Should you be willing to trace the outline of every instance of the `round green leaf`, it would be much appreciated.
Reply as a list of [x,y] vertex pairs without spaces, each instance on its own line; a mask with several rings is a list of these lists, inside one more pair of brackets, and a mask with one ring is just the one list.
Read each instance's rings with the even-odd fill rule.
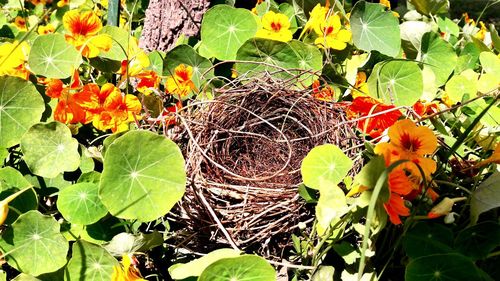
[[180,150],[175,143],[168,139],[148,131],[131,131],[116,139],[109,147],[106,153],[99,191],[99,195],[103,203],[114,216],[127,219],[137,219],[141,221],[150,221],[166,214],[182,196],[185,190],[186,176],[184,169],[184,160]]
[[49,216],[43,216],[39,211],[32,210],[20,216],[5,233],[0,241],[0,247],[3,253],[9,253],[5,256],[9,265],[24,273],[36,276],[44,273],[56,271],[67,263],[66,256],[69,248],[67,240],[60,234],[60,226],[55,219]]
[[[297,57],[298,68],[304,70],[310,71],[311,73],[303,74],[300,79],[304,86],[308,86],[312,84],[315,79],[317,79],[321,72],[322,66],[323,68],[322,54],[319,49],[315,46],[310,44],[306,44],[297,40],[293,40],[288,43],[295,53]],[[311,74],[313,73],[317,75]]]
[[73,45],[67,43],[63,35],[58,33],[53,34],[41,35],[36,38],[32,45],[28,60],[29,66],[33,73],[44,76],[48,78],[66,78],[72,75],[73,71],[80,65],[82,58],[80,54]]
[[304,184],[309,187],[315,189],[320,189],[321,185],[321,182],[329,182],[333,184],[339,183],[347,174],[352,167],[353,161],[343,153],[340,148],[332,144],[324,144],[326,145],[315,146],[307,155],[302,162],[301,167],[301,172]]
[[99,57],[111,60],[118,61],[126,60],[127,56],[126,52],[129,48],[129,40],[131,36],[126,30],[118,27],[108,25],[103,27],[100,34],[105,34],[109,35],[112,39],[112,44],[110,49],[106,52],[100,54]]
[[208,266],[217,261],[225,258],[229,258],[238,257],[241,253],[232,249],[224,249],[220,249],[213,251],[202,257],[189,262],[184,264],[180,263],[171,266],[168,270],[171,277],[176,280],[180,280],[185,279],[192,276],[200,276],[202,273]]
[[112,275],[114,266],[118,265],[118,261],[109,253],[104,248],[84,241],[78,241],[72,245],[72,256],[66,268],[65,281],[72,281],[86,280],[93,281],[110,281]]
[[7,76],[2,76],[0,80],[0,147],[7,148],[18,144],[22,136],[27,130],[31,126],[39,121],[45,109],[44,101],[42,97],[38,92],[33,84],[20,78]]
[[400,32],[398,19],[389,11],[384,11],[385,7],[377,3],[367,3],[364,1],[359,1],[354,7],[351,13],[350,21],[353,38],[353,42],[356,47],[363,50],[368,51],[376,50],[383,54],[393,57],[397,56],[400,50],[401,44]]
[[459,281],[482,280],[479,276],[478,270],[469,258],[459,254],[453,254],[437,254],[428,256],[424,256],[413,260],[406,266],[405,279],[407,281],[437,281],[450,280]]
[[342,189],[335,184],[327,181],[321,181],[320,192],[320,196],[318,202],[316,206],[316,215],[318,222],[316,226],[319,235],[323,235],[330,225],[335,219],[338,219],[348,211],[346,197]]
[[450,4],[448,0],[409,0],[409,1],[415,8],[420,14],[428,15],[433,14],[433,15],[440,14],[445,14],[449,11]]
[[242,46],[245,41],[254,36],[258,28],[258,24],[254,15],[247,9],[236,8],[226,5],[216,5],[207,11],[203,18],[201,26],[201,38],[205,51],[209,53],[220,60],[235,60],[238,49]]
[[455,240],[455,246],[458,251],[470,258],[474,260],[485,258],[495,248],[500,245],[500,224],[493,222],[485,222],[469,227],[461,231],[457,236]]
[[57,203],[57,207],[65,219],[72,223],[86,225],[91,224],[96,222],[107,214],[107,210],[98,197],[98,185],[90,182],[81,182],[67,187],[60,191]]
[[387,104],[393,104],[396,106],[411,106],[423,95],[423,79],[422,72],[416,63],[408,61],[393,61],[385,62],[386,61],[376,64],[368,80],[369,91],[369,95],[375,98],[380,99]]
[[213,69],[206,73],[204,77],[201,76],[210,68],[212,68],[211,62],[207,59],[199,55],[191,46],[183,44],[176,47],[167,53],[166,58],[164,61],[164,68],[165,70],[164,75],[173,75],[175,69],[178,65],[183,64],[191,66],[193,69],[193,75],[192,80],[196,87],[200,87],[202,82],[214,76],[214,71]]
[[[96,244],[100,245],[111,241],[114,236],[127,230],[123,226],[121,221],[115,217],[110,217],[108,216],[93,224],[84,227],[79,225],[72,224],[72,229],[75,225],[75,231],[79,232],[80,238],[86,241]],[[80,230],[77,229],[80,228]]]
[[453,241],[453,232],[448,228],[438,224],[422,222],[417,224],[407,232],[403,240],[403,246],[407,256],[414,258],[435,254],[448,253],[452,251]]
[[462,75],[455,75],[445,84],[445,90],[452,102],[455,103],[462,101],[465,94],[469,94],[469,98],[474,98],[477,94],[477,85],[476,81],[472,81],[468,79]]
[[497,57],[494,53],[490,52],[481,52],[479,58],[480,61],[484,71],[487,73],[490,73],[496,76],[497,78],[500,77],[500,58]]
[[429,68],[435,73],[435,82],[437,87],[444,85],[455,68],[457,61],[457,56],[452,46],[441,38],[437,33],[429,32],[423,35],[421,46],[421,60],[424,64],[424,68]]
[[243,256],[232,258],[227,258],[219,260],[209,265],[202,273],[199,277],[197,281],[232,281],[236,280],[241,281],[249,281],[253,280],[266,281],[276,281],[276,273],[273,267],[264,259],[258,256],[252,255],[243,255]]
[[78,143],[76,139],[72,138],[70,129],[64,124],[57,122],[51,122],[49,123],[40,123],[31,127],[21,139],[21,148],[24,155],[24,159],[32,173],[47,178],[54,178],[64,171],[73,171],[79,168],[80,161],[80,156],[78,152]]

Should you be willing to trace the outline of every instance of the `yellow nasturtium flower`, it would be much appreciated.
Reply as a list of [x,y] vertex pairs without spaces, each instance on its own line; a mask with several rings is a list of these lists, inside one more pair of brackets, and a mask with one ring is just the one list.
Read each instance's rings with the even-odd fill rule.
[[48,25],[40,25],[38,28],[38,32],[40,35],[44,35],[52,33],[56,32],[55,31],[55,27],[50,23],[46,24]]
[[78,10],[70,10],[63,15],[63,24],[65,28],[69,33],[65,35],[66,41],[75,46],[80,52],[81,50],[83,56],[90,58],[95,57],[102,51],[107,51],[111,48],[112,40],[110,36],[103,34],[98,35],[98,33],[102,28],[102,23],[98,16],[93,11],[85,11],[81,12]]
[[187,96],[192,90],[197,90],[192,80],[193,70],[192,66],[181,64],[175,68],[172,76],[168,77],[166,82],[167,92],[178,96],[183,97]]
[[136,266],[136,261],[133,255],[129,254],[124,254],[122,257],[122,265],[116,265],[113,269],[113,273],[111,279],[113,281],[146,281],[146,279],[143,279],[139,270]]
[[345,29],[341,29],[341,24],[340,17],[336,14],[329,17],[318,25],[313,28],[318,37],[315,41],[315,44],[322,48],[330,48],[338,50],[342,50],[346,48],[347,44],[352,38],[352,33]]
[[326,18],[329,10],[329,6],[321,6],[321,4],[317,4],[310,13],[310,15],[309,19],[306,23],[303,30],[301,35],[307,31],[315,29],[315,27],[319,27],[320,23],[325,21]]
[[0,75],[7,75],[20,77],[26,80],[29,75],[29,71],[25,67],[25,62],[27,61],[30,50],[30,47],[28,43],[24,41],[20,43],[15,41],[11,43],[10,42],[0,45]]
[[120,73],[122,75],[126,75],[126,74],[130,77],[134,77],[138,75],[146,68],[150,65],[150,61],[148,56],[138,45],[138,41],[136,37],[131,37],[129,41],[127,52],[127,60],[122,61]]
[[288,18],[286,15],[269,11],[262,18],[262,29],[258,30],[255,36],[256,37],[270,39],[278,41],[287,42],[292,40],[292,33],[290,29],[290,23]]
[[21,31],[27,31],[26,19],[24,17],[18,16],[14,19],[14,25]]

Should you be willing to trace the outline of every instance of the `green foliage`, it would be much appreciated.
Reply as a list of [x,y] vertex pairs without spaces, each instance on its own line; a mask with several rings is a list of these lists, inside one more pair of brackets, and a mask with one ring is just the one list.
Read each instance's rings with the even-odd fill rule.
[[45,109],[45,106],[42,98],[32,83],[16,77],[2,76],[0,80],[0,147],[10,147],[19,143],[22,136],[28,129],[32,125],[39,122]]
[[200,276],[205,269],[213,263],[222,259],[230,258],[234,258],[240,256],[240,252],[236,251],[232,249],[227,249],[219,249],[211,252],[207,255],[184,264],[178,263],[170,267],[168,271],[171,277],[176,280],[182,280],[192,276],[195,277]]
[[107,210],[101,202],[98,196],[98,184],[87,182],[74,184],[60,191],[57,203],[57,207],[58,209],[66,220],[72,223],[86,225],[91,224],[96,222],[107,214]]
[[453,244],[453,233],[449,228],[441,225],[422,222],[417,224],[411,229],[406,234],[403,241],[403,246],[407,255],[411,258],[415,258],[437,254],[444,254],[452,252]]
[[409,281],[452,280],[462,281],[469,280],[481,280],[480,275],[478,271],[470,259],[462,255],[450,253],[451,254],[438,254],[420,257],[411,261],[406,268],[405,276],[405,280]]
[[72,256],[67,265],[65,275],[65,281],[79,280],[102,281],[109,281],[113,272],[113,267],[118,265],[118,261],[102,247],[83,241],[78,241],[72,245]]
[[[150,221],[166,214],[182,196],[185,190],[186,176],[184,169],[184,161],[178,146],[170,140],[151,132],[143,131],[133,131],[125,134],[113,142],[107,150],[104,161],[104,167],[99,187],[99,196],[111,214],[117,217],[129,219],[137,219],[141,221]],[[140,147],[135,145],[141,143]]]
[[500,224],[493,222],[483,222],[467,228],[459,232],[454,243],[457,251],[474,260],[486,258],[491,251],[500,245]]
[[477,223],[480,214],[496,208],[500,207],[500,185],[498,184],[500,181],[500,172],[495,172],[479,186],[473,193],[471,197],[471,205],[470,210],[471,216],[471,220],[473,224]]
[[301,167],[301,172],[304,184],[308,187],[315,189],[321,189],[323,184],[337,184],[344,178],[352,167],[353,161],[345,155],[339,147],[331,144],[324,144],[326,145],[315,146],[307,155],[302,162]]
[[10,265],[20,271],[35,276],[57,270],[65,265],[67,261],[66,256],[69,248],[68,243],[64,237],[60,234],[60,226],[55,219],[49,216],[45,216],[37,211],[29,211],[18,218],[5,232],[0,240],[0,248],[9,264]]
[[42,35],[37,37],[33,43],[28,61],[32,71],[36,74],[51,78],[66,78],[73,74],[73,72],[81,63],[82,58],[79,52],[71,45],[67,44],[62,34],[49,34],[47,35]]
[[455,68],[457,60],[457,56],[454,51],[452,46],[447,42],[440,38],[440,37],[437,33],[429,32],[422,37],[421,52],[421,57],[424,64],[424,68],[429,67],[435,75],[435,80],[436,86],[440,86],[444,85]]
[[164,61],[164,75],[173,75],[175,67],[181,64],[190,65],[193,69],[193,76],[192,80],[196,87],[198,88],[202,86],[202,82],[207,80],[213,77],[214,73],[211,62],[207,59],[201,56],[195,52],[193,48],[188,45],[183,45],[176,46],[176,47],[168,52]]
[[254,36],[258,28],[258,24],[253,14],[249,11],[245,9],[236,8],[226,5],[216,5],[207,11],[204,16],[201,26],[201,40],[208,57],[214,57],[220,60],[235,60],[238,49],[242,46],[245,41]]
[[370,96],[381,100],[386,104],[393,104],[396,106],[411,106],[423,95],[423,79],[421,70],[416,63],[409,61],[384,61],[375,65],[371,75],[368,80],[369,92]]
[[390,11],[384,11],[384,6],[377,3],[368,3],[364,1],[360,1],[353,8],[350,19],[354,45],[358,48],[367,51],[378,51],[383,54],[394,57],[398,55],[400,51],[401,42],[399,25],[398,20]]
[[25,161],[33,174],[48,178],[54,178],[63,172],[77,170],[80,164],[80,156],[78,152],[78,141],[71,136],[71,132],[68,127],[61,123],[57,122],[51,122],[49,123],[41,123],[31,126],[21,140],[21,148],[23,152]]
[[252,255],[244,255],[239,257],[221,259],[209,265],[202,273],[199,277],[197,281],[230,281],[235,280],[248,281],[252,280],[271,281],[276,281],[276,273],[273,267],[264,259],[258,256]]
[[447,0],[410,0],[409,3],[411,3],[416,9],[419,13],[426,15],[431,15],[444,14],[448,12],[450,5],[449,1]]

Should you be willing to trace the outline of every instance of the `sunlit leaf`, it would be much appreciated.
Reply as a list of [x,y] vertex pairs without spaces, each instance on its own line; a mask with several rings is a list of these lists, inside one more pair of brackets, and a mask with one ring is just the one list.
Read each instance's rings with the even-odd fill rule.
[[496,172],[479,185],[477,189],[472,193],[471,200],[471,206],[470,210],[472,223],[474,224],[478,221],[479,215],[492,209],[500,207],[500,172]]
[[370,51],[374,50],[386,55],[394,57],[397,56],[400,50],[401,42],[399,24],[398,19],[389,11],[385,11],[384,6],[377,3],[368,3],[364,1],[359,1],[354,7],[351,13],[350,20],[351,28],[353,36],[353,42],[356,47],[365,51]]
[[410,0],[409,2],[413,5],[418,12],[425,15],[429,15],[431,14],[435,15],[440,14],[444,14],[448,12],[450,5],[449,1],[447,0]]
[[180,280],[185,279],[192,276],[200,276],[205,269],[213,263],[221,259],[238,257],[241,253],[232,249],[219,249],[209,253],[201,258],[196,259],[184,264],[181,263],[175,264],[169,268],[169,273],[172,278],[176,280]]
[[429,68],[435,73],[435,82],[437,87],[444,85],[455,68],[457,61],[457,56],[451,44],[445,41],[436,33],[428,32],[423,36],[421,48],[420,52],[421,60],[424,64],[424,68]]
[[304,184],[309,187],[315,189],[320,189],[322,181],[334,184],[338,184],[347,174],[352,167],[353,161],[343,153],[340,148],[332,144],[324,144],[326,145],[315,146],[307,155],[302,162],[301,167],[301,172]]
[[72,45],[67,43],[63,35],[59,33],[51,34],[38,36],[33,43],[28,61],[31,71],[37,75],[41,75],[50,78],[68,78],[80,64],[82,59],[80,54]]
[[34,174],[44,177],[53,178],[66,171],[73,171],[79,168],[80,161],[80,156],[78,152],[78,141],[72,137],[70,129],[64,124],[57,122],[51,122],[49,123],[40,123],[31,127],[21,139],[21,149],[24,155],[24,159],[30,170]]
[[103,170],[99,188],[99,195],[103,203],[113,215],[120,218],[135,219],[142,221],[150,221],[166,214],[182,196],[185,190],[186,176],[184,169],[184,160],[180,150],[174,142],[161,136],[148,131],[131,131],[116,139],[109,147],[105,156]]
[[111,280],[114,266],[118,265],[118,261],[102,247],[83,241],[78,241],[72,245],[72,256],[66,268],[65,281],[72,281],[87,280],[92,281],[107,281]]
[[43,98],[38,92],[32,83],[16,77],[2,76],[0,80],[0,147],[7,148],[19,143],[22,136],[28,129],[32,125],[39,122],[45,109]]
[[234,60],[236,57],[236,53],[246,40],[254,36],[257,30],[258,26],[257,20],[249,10],[238,8],[234,8],[227,5],[215,5],[204,14],[201,26],[201,38],[203,45],[209,53],[219,60]]
[[98,184],[88,183],[80,183],[74,184],[60,191],[57,203],[57,207],[65,219],[72,223],[86,225],[91,224],[96,222],[107,214],[107,210],[101,202],[98,196]]
[[243,255],[243,256],[232,258],[227,258],[219,260],[209,265],[202,273],[199,277],[197,281],[232,281],[236,280],[241,281],[252,281],[256,280],[263,281],[276,281],[276,274],[274,268],[264,259],[258,256],[252,255]]
[[2,239],[0,239],[0,248],[3,253],[8,253],[5,257],[9,265],[24,273],[36,276],[45,273],[55,271],[64,266],[67,262],[66,258],[69,246],[67,240],[60,234],[60,226],[54,218],[50,216],[44,216],[39,212],[34,210],[21,215],[3,235]]

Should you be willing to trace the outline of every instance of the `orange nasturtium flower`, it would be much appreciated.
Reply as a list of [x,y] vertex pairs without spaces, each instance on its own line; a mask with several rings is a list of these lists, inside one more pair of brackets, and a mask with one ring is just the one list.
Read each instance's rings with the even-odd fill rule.
[[276,13],[272,11],[270,11],[263,15],[261,22],[262,22],[262,28],[256,32],[255,37],[262,38],[270,39],[278,41],[287,42],[292,40],[292,33],[290,29],[290,25],[289,18],[285,15],[280,13]]
[[79,100],[81,100],[80,106],[84,109],[86,114],[83,123],[88,123],[92,122],[95,128],[104,131],[110,129],[114,132],[118,132],[127,131],[129,123],[135,120],[133,115],[139,115],[142,108],[142,105],[136,96],[128,94],[124,95],[117,87],[110,83],[104,84],[101,88],[96,84],[91,83],[84,86],[82,91],[77,94]]
[[111,281],[146,281],[146,279],[143,279],[139,270],[137,267],[137,260],[133,255],[129,254],[124,254],[122,257],[121,265],[114,266]]
[[136,76],[139,80],[138,84],[137,85],[137,90],[145,95],[148,95],[152,93],[152,92],[151,88],[158,89],[160,82],[160,78],[155,71],[151,70],[146,70],[148,71],[143,71]]
[[313,95],[314,98],[323,101],[330,102],[334,101],[335,92],[333,88],[331,86],[327,85],[326,85],[322,88],[320,88],[320,84],[319,80],[314,80],[312,85]]
[[171,94],[176,95],[182,98],[187,96],[192,90],[197,90],[192,80],[193,70],[192,66],[181,64],[175,68],[173,75],[168,77],[166,83],[167,92]]
[[340,17],[336,14],[329,16],[326,20],[320,22],[319,25],[314,26],[314,30],[319,37],[315,40],[315,44],[321,48],[330,48],[338,50],[342,50],[346,48],[347,44],[351,39],[352,35],[351,31],[345,29],[341,29],[341,24]]
[[110,36],[103,34],[98,35],[98,33],[102,28],[102,23],[98,16],[92,11],[88,11],[70,10],[63,15],[63,24],[65,28],[69,33],[65,35],[66,41],[75,46],[80,52],[81,50],[83,56],[90,58],[95,57],[102,51],[107,51],[111,48],[112,40]]
[[378,154],[385,155],[388,162],[392,163],[399,160],[408,160],[411,162],[405,162],[400,165],[407,170],[413,175],[418,177],[422,176],[418,168],[415,164],[419,165],[422,169],[426,177],[428,177],[436,170],[437,166],[435,161],[425,156],[433,153],[437,147],[437,139],[432,130],[424,126],[417,127],[414,122],[408,119],[404,119],[397,122],[389,128],[388,135],[390,139],[390,143],[380,143],[376,145],[374,151]]

